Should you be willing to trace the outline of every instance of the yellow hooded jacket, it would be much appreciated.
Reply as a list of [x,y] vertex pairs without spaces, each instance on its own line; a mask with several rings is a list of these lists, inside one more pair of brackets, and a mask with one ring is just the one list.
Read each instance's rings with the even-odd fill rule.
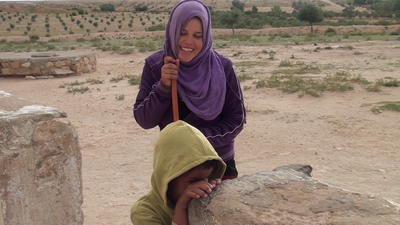
[[151,178],[151,182],[152,188],[149,193],[142,197],[135,203],[131,209],[131,217],[132,223],[136,225],[149,224],[171,224],[173,219],[175,206],[168,200],[167,195],[168,183],[175,178],[208,160],[218,160],[217,166],[213,170],[208,179],[219,179],[223,176],[226,166],[222,159],[218,155],[212,146],[203,134],[199,130],[185,122],[181,121],[177,121],[170,124],[161,131],[154,150],[153,167],[153,172]]

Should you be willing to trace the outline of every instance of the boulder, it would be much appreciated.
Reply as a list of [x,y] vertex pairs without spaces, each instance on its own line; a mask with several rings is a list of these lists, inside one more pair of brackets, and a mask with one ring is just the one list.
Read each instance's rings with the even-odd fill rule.
[[81,206],[83,201],[82,192],[82,160],[77,132],[67,118],[66,114],[58,109],[27,101],[0,90],[0,206],[1,210],[0,224],[83,224],[83,213]]
[[226,180],[211,193],[208,198],[195,200],[191,200],[188,211],[189,215],[189,224],[205,224],[209,225],[232,224],[346,224],[400,224],[400,218],[399,205],[384,199],[359,193],[352,192],[342,188],[319,181],[311,177],[312,166],[295,164],[280,167],[270,171],[261,172],[231,180]]

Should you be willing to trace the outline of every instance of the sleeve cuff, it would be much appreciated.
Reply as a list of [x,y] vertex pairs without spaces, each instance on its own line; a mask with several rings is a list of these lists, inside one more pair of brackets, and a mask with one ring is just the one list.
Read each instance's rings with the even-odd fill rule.
[[170,87],[166,85],[160,80],[157,84],[155,91],[162,96],[166,98],[170,98],[172,97],[171,94],[171,87]]

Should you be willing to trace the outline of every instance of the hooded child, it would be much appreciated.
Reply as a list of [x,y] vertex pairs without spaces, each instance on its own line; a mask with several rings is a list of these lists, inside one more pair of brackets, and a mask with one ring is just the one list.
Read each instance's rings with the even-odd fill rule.
[[[191,197],[194,198],[206,197],[216,185],[218,180],[223,176],[226,166],[204,135],[196,128],[183,121],[179,120],[168,125],[161,131],[154,150],[153,167],[153,172],[151,178],[151,184],[152,188],[149,193],[142,197],[135,203],[131,209],[131,220],[133,224],[183,224],[187,223],[187,211],[183,213],[183,218],[177,219],[176,212],[179,200],[184,202],[186,208],[187,204]],[[183,196],[193,190],[196,191],[189,196]]]

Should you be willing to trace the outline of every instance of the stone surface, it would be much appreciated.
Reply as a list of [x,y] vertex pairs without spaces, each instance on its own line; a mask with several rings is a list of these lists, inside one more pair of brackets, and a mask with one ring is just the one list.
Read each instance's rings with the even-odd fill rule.
[[[0,76],[29,76],[52,75],[79,75],[83,73],[90,73],[96,71],[96,57],[94,53],[90,51],[60,51],[56,53],[5,53],[0,53]],[[66,74],[62,74],[61,72],[67,72]],[[56,70],[61,69],[63,70]]]
[[213,225],[220,224],[382,224],[400,224],[400,218],[399,205],[384,199],[353,192],[313,179],[310,175],[312,168],[308,165],[289,165],[277,168],[273,171],[248,175],[232,180],[225,180],[207,199],[192,200],[189,205],[189,223]]
[[82,192],[82,160],[77,133],[64,112],[52,107],[45,106],[24,100],[0,90],[0,201],[2,215],[0,221],[6,224],[83,224],[83,214],[81,207],[83,201]]

